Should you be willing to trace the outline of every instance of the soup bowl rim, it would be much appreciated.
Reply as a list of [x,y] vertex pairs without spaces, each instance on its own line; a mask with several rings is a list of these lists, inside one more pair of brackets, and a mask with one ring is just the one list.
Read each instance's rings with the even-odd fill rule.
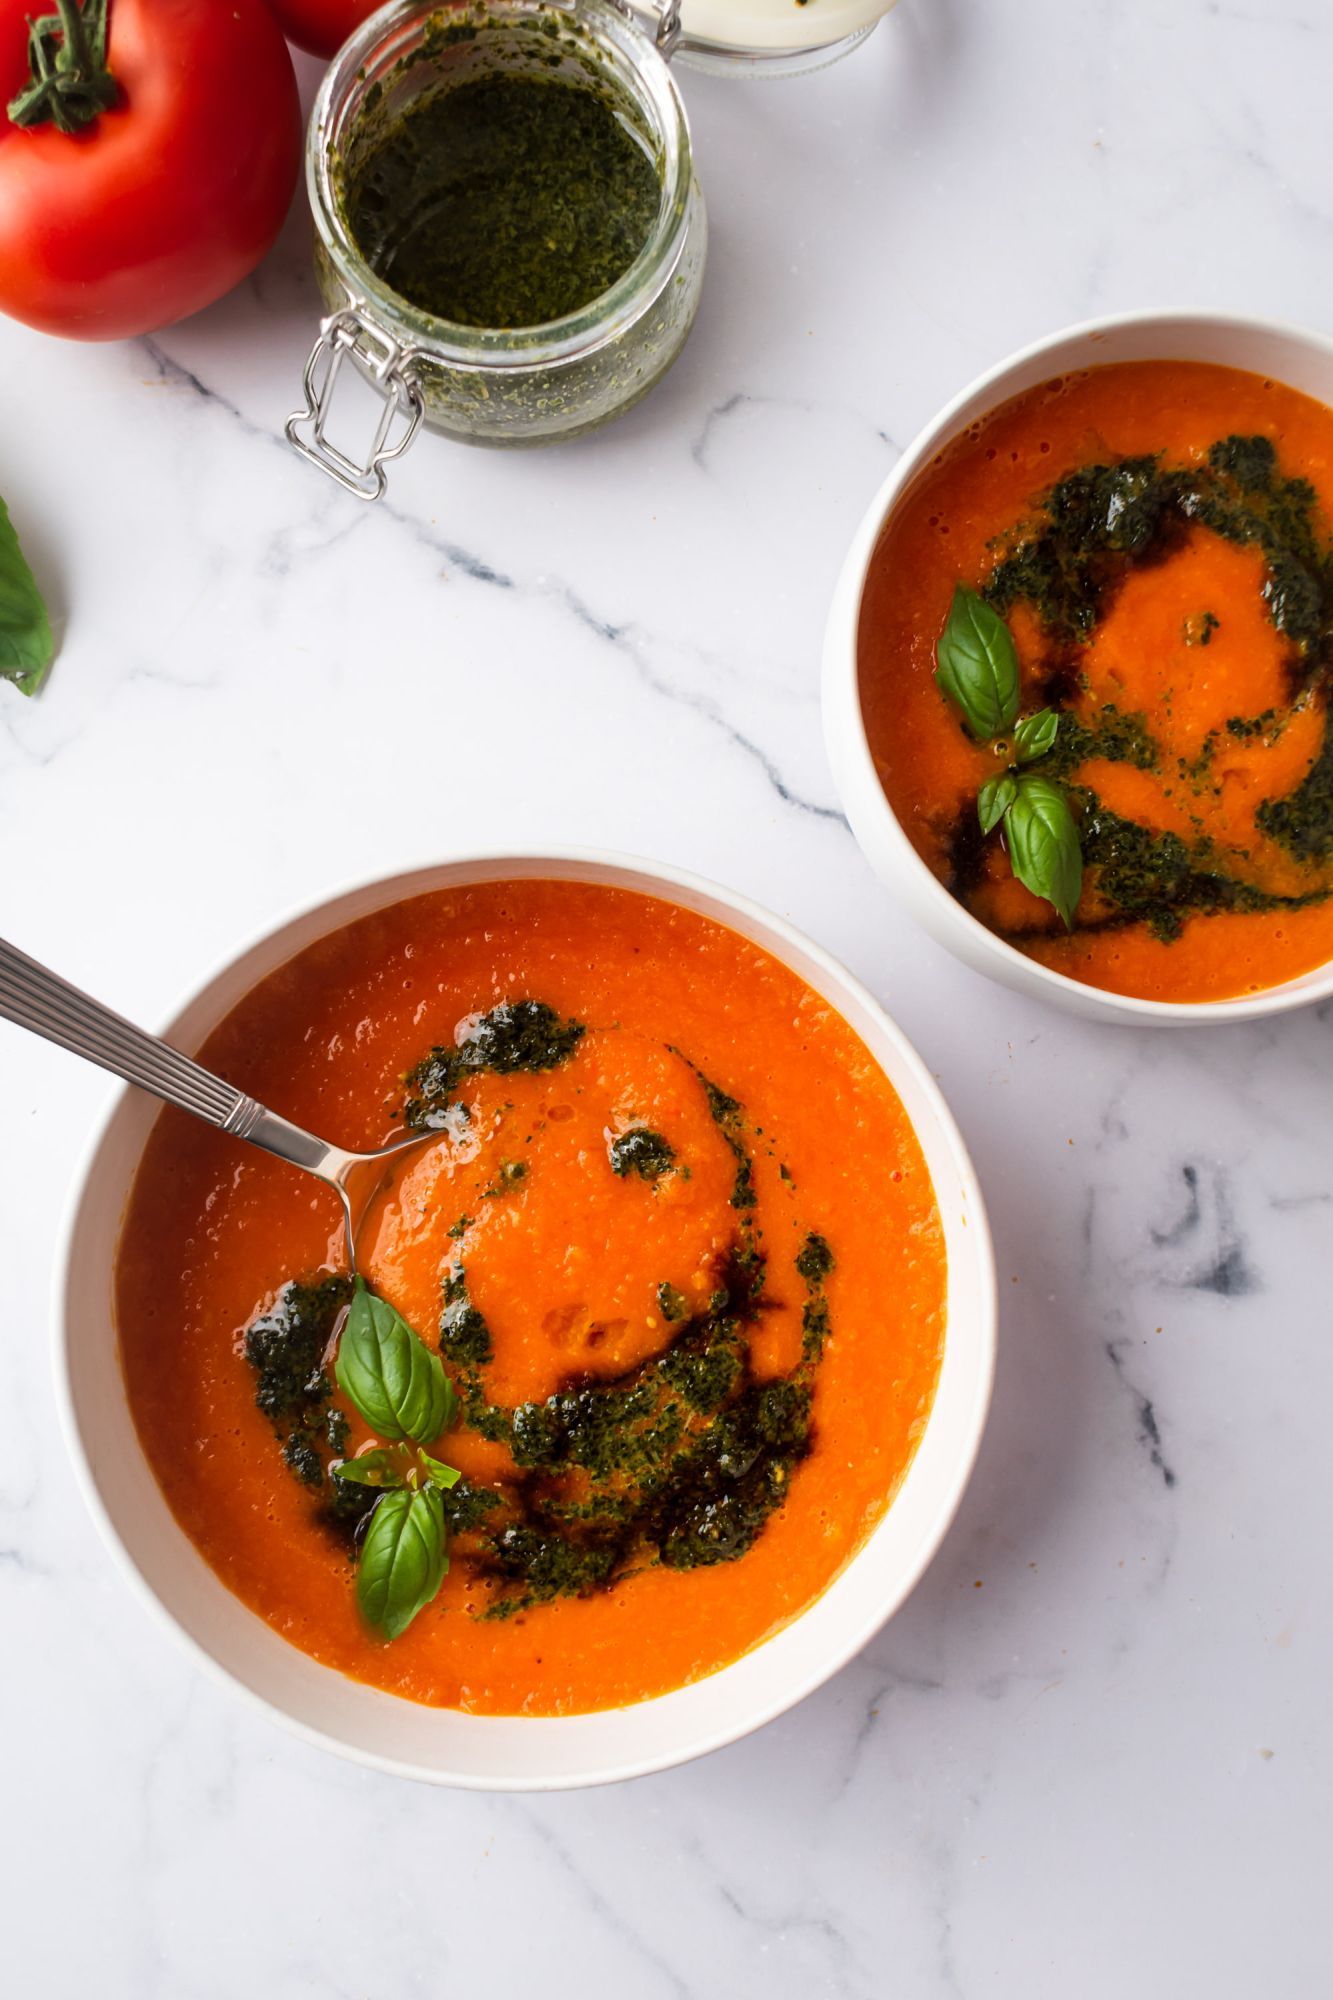
[[[306,1741],[382,1772],[476,1790],[539,1791],[591,1786],[667,1769],[734,1742],[784,1713],[852,1660],[909,1595],[937,1551],[961,1500],[978,1451],[991,1393],[996,1343],[996,1270],[982,1194],[961,1137],[936,1081],[886,1010],[838,960],[784,919],[736,891],[663,863],[605,850],[564,848],[457,855],[387,872],[375,869],[294,906],[224,956],[173,1010],[163,1033],[193,1048],[258,981],[312,943],[369,913],[434,889],[516,879],[600,881],[694,910],[749,939],[814,987],[860,1036],[865,1021],[875,1032],[868,1051],[899,1097],[930,1165],[949,1255],[949,1310],[939,1388],[914,1457],[887,1511],[822,1594],[748,1654],[685,1687],[628,1707],[567,1716],[497,1717],[421,1706],[341,1675],[288,1643],[218,1579],[168,1509],[133,1427],[118,1362],[111,1292],[116,1250],[132,1179],[158,1107],[136,1090],[120,1090],[99,1120],[75,1175],[56,1260],[54,1374],[59,1416],[78,1483],[103,1539],[133,1590],[210,1676]],[[911,1499],[911,1521],[872,1574],[866,1563]],[[795,1649],[787,1639],[819,1614],[822,1637]],[[938,1413],[949,1429],[942,1444],[931,1443]],[[485,1732],[505,1746],[492,1765]],[[840,1592],[847,1609],[828,1617]]]
[[[920,428],[872,499],[855,532],[834,588],[824,638],[821,699],[825,744],[841,800],[858,844],[873,870],[936,940],[973,969],[1026,995],[1051,1002],[1088,1018],[1125,1026],[1217,1026],[1281,1014],[1333,996],[1333,958],[1278,986],[1218,1000],[1171,1001],[1118,993],[1085,982],[1036,961],[990,930],[952,895],[912,844],[878,777],[866,730],[860,691],[860,613],[867,578],[880,538],[921,472],[966,427],[1049,375],[1129,359],[1214,360],[1170,345],[1157,354],[1098,353],[1099,345],[1135,344],[1141,334],[1174,341],[1271,344],[1275,351],[1301,350],[1327,364],[1333,406],[1333,336],[1292,322],[1235,312],[1180,306],[1142,309],[1092,318],[1060,328],[1009,353],[974,377]],[[1273,379],[1286,381],[1275,365]],[[1248,372],[1268,372],[1252,363]]]

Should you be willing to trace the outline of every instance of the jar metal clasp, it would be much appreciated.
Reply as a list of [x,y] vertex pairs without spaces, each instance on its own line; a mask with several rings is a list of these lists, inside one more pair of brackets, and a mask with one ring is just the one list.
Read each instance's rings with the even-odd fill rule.
[[658,22],[655,36],[656,46],[663,59],[669,61],[681,39],[682,33],[681,10],[682,0],[660,0]]
[[683,33],[681,16],[682,0],[637,0],[611,0],[623,16],[650,35],[658,53],[664,61],[669,61],[681,42]]
[[[402,455],[414,441],[424,417],[424,398],[411,366],[417,351],[398,342],[353,302],[324,319],[304,371],[305,408],[289,416],[284,433],[295,449],[356,497],[371,503],[381,497],[386,487],[385,465]],[[348,358],[361,378],[380,396],[383,406],[367,452],[362,459],[347,455],[326,433],[341,368]]]

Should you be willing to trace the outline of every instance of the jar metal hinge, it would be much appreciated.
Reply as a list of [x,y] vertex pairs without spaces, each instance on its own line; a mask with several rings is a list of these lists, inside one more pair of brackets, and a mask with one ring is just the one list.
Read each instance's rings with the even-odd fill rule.
[[[304,371],[305,408],[288,417],[284,434],[296,450],[357,497],[370,502],[381,498],[386,486],[385,465],[403,454],[413,442],[425,414],[422,392],[410,369],[416,351],[397,342],[351,303],[324,320]],[[328,438],[327,428],[340,370],[349,357],[359,375],[382,399],[383,407],[369,449],[362,461],[349,456]]]

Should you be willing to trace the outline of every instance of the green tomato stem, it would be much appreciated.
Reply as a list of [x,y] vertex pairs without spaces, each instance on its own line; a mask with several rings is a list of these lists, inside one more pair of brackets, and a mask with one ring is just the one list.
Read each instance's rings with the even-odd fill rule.
[[118,87],[107,65],[107,0],[55,0],[58,11],[29,21],[30,82],[7,105],[9,120],[22,128],[50,122],[68,136],[87,128],[118,100]]

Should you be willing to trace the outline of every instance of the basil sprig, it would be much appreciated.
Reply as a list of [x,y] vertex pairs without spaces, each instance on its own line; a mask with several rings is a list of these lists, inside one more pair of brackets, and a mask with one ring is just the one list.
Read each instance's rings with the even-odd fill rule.
[[357,1598],[366,1621],[390,1640],[397,1638],[437,1593],[448,1569],[447,1526],[441,1494],[459,1480],[459,1473],[424,1450],[455,1417],[458,1401],[441,1363],[393,1306],[370,1291],[359,1276],[338,1347],[335,1371],[339,1386],[379,1437],[390,1441],[332,1467],[336,1480],[379,1490],[361,1541],[357,1572]]
[[4,504],[0,499],[0,677],[11,680],[25,696],[37,695],[44,682],[54,656],[54,642],[46,608]]
[[982,744],[1009,735],[1012,763],[980,786],[976,807],[983,836],[999,829],[1015,877],[1034,894],[1050,902],[1070,930],[1081,891],[1083,866],[1079,831],[1063,785],[1026,768],[1050,752],[1058,735],[1059,715],[1049,707],[1019,721],[1020,691],[1017,648],[1006,624],[978,593],[959,583],[955,590],[945,629],[937,645],[937,686],[960,710],[969,732]]
[[979,790],[977,802],[979,820],[983,834],[989,834],[1001,823],[1017,798],[1017,779],[1013,773],[1006,771],[985,782]]
[[389,1489],[406,1485],[406,1466],[400,1463],[398,1453],[406,1460],[405,1446],[392,1448],[377,1448],[351,1459],[336,1462],[331,1469],[335,1477],[342,1481],[378,1489]]
[[1074,914],[1081,891],[1083,865],[1078,829],[1063,787],[1035,772],[1018,774],[1015,797],[1004,816],[1002,832],[1014,874],[1033,894],[1050,901],[1068,929],[1072,929]]
[[447,1490],[457,1484],[461,1476],[458,1470],[432,1457],[424,1451],[418,1450],[417,1459],[422,1471],[431,1484],[442,1490]]
[[335,1477],[343,1481],[388,1491],[405,1487],[415,1490],[424,1482],[445,1490],[455,1485],[461,1476],[457,1470],[432,1457],[420,1448],[412,1453],[404,1443],[391,1447],[375,1448],[352,1459],[336,1462],[331,1468]]
[[1058,730],[1059,717],[1056,711],[1047,708],[1019,722],[1013,732],[1012,745],[1016,762],[1020,765],[1029,764],[1044,755],[1053,747]]
[[446,1524],[440,1490],[430,1483],[414,1490],[405,1486],[386,1492],[374,1507],[360,1550],[357,1580],[358,1601],[365,1620],[391,1640],[396,1639],[437,1593],[448,1568]]
[[454,1417],[457,1399],[441,1363],[391,1304],[369,1291],[359,1276],[338,1348],[336,1371],[337,1383],[378,1436],[394,1442],[410,1440],[422,1445],[431,1443]]
[[980,742],[990,741],[1012,729],[1019,710],[1019,664],[1015,644],[1007,625],[976,592],[959,583],[955,590],[946,626],[937,646],[936,684],[958,707],[970,732]]

